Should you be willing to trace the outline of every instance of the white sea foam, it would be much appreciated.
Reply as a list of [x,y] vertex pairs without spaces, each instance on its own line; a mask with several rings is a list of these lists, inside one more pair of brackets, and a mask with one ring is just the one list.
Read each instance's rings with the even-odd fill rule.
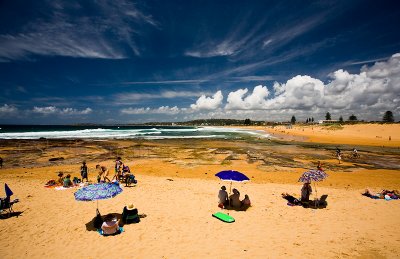
[[132,139],[136,138],[155,139],[168,139],[191,138],[232,138],[234,134],[247,134],[256,135],[262,137],[270,137],[264,131],[244,130],[245,129],[214,127],[201,127],[197,128],[155,128],[147,129],[149,128],[126,129],[107,129],[101,128],[64,131],[44,131],[10,132],[0,133],[0,139],[38,139],[42,138],[51,139]]

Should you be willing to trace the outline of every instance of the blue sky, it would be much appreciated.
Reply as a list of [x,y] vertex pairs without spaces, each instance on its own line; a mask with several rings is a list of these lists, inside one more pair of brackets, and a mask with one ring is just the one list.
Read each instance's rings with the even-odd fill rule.
[[154,121],[183,121],[202,118],[227,118],[288,121],[293,114],[300,120],[310,117],[322,119],[328,110],[334,118],[356,114],[359,119],[380,120],[387,109],[393,111],[396,120],[400,118],[400,39],[398,28],[400,22],[400,3],[396,1],[164,1],[128,1],[124,0],[104,1],[63,1],[51,0],[24,1],[0,1],[0,123],[33,124],[94,123],[134,123]]

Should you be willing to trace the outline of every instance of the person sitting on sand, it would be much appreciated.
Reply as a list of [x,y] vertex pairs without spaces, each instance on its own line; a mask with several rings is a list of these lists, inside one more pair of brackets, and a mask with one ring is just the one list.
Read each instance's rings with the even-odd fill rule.
[[101,227],[102,232],[103,230],[103,235],[113,235],[118,234],[120,233],[120,229],[118,224],[118,220],[111,214],[109,214],[105,216],[104,221]]
[[96,165],[96,169],[97,169],[99,174],[98,178],[98,182],[100,182],[102,177],[103,177],[103,178],[104,183],[107,179],[108,182],[111,182],[109,178],[108,179],[108,174],[109,172],[107,168],[108,167],[102,166],[101,167],[98,163],[98,165]]
[[232,190],[233,194],[229,197],[230,202],[230,206],[232,206],[234,208],[238,209],[240,208],[242,203],[241,204],[240,197],[240,192],[236,189],[235,188]]
[[72,176],[69,174],[64,178],[63,183],[63,187],[67,188],[73,186],[73,184],[70,178]]
[[58,183],[63,185],[64,181],[64,174],[61,172],[59,172],[58,175],[59,179],[58,177]]
[[84,162],[83,160],[82,165],[80,169],[81,175],[81,177],[82,183],[85,178],[87,183],[88,181],[88,168],[85,161]]
[[122,217],[122,219],[121,219],[124,224],[137,223],[141,222],[140,221],[140,218],[138,214],[138,209],[134,207],[135,206],[131,203],[129,204],[123,208]]
[[241,208],[242,210],[246,210],[251,206],[251,202],[248,195],[246,194],[244,199],[241,202]]
[[308,202],[309,200],[309,198],[312,192],[312,188],[309,182],[305,182],[303,185],[302,189],[301,190],[301,201],[304,202]]
[[282,198],[286,199],[288,201],[289,205],[301,205],[301,201],[294,197],[295,196],[290,195],[287,193],[282,193],[281,196],[282,194]]
[[228,200],[228,193],[226,191],[226,187],[224,186],[223,185],[219,191],[218,195],[219,201],[218,207],[223,208],[227,206],[228,206],[229,201]]
[[133,182],[133,184],[137,184],[137,180],[135,179],[135,175],[132,173],[131,172],[129,167],[127,166],[123,166],[123,168],[125,183],[126,185],[124,186],[130,186]]

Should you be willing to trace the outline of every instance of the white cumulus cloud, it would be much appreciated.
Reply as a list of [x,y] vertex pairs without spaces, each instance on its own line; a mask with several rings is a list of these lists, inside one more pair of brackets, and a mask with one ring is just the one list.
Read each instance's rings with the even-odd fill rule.
[[331,81],[327,83],[307,75],[298,75],[290,79],[285,83],[281,83],[275,82],[272,87],[274,92],[270,94],[266,86],[255,86],[251,94],[248,89],[239,89],[228,94],[227,103],[224,110],[247,110],[252,111],[255,116],[261,120],[263,115],[258,112],[260,110],[267,110],[269,115],[274,114],[274,119],[282,119],[281,115],[288,113],[293,113],[306,116],[317,114],[322,115],[328,111],[335,112],[338,116],[343,115],[345,118],[352,113],[357,113],[362,119],[373,120],[380,120],[382,111],[390,110],[396,113],[400,113],[400,54],[396,54],[385,61],[377,62],[370,67],[366,66],[362,67],[359,73],[353,74],[345,70],[340,69],[330,74]]
[[58,110],[55,106],[39,107],[35,106],[33,109],[34,114],[35,113],[46,114],[52,114],[57,112]]
[[223,99],[223,96],[221,91],[217,91],[212,97],[206,97],[206,95],[202,95],[196,102],[196,103],[191,105],[190,107],[195,110],[211,110],[219,108],[222,103]]
[[36,113],[44,115],[54,114],[65,115],[86,115],[92,113],[93,110],[91,108],[87,108],[82,110],[80,110],[73,108],[61,108],[61,109],[54,106],[40,107],[35,106],[32,111],[34,113]]
[[253,110],[264,109],[267,100],[266,99],[269,95],[269,91],[266,86],[259,85],[254,88],[252,93],[245,97],[248,92],[248,89],[240,89],[234,92],[229,93],[227,100],[227,105],[226,103],[225,109],[232,110],[230,109],[245,110]]

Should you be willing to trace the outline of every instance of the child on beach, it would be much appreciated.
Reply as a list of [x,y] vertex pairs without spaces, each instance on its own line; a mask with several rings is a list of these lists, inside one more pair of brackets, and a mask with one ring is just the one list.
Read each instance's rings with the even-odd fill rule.
[[88,166],[87,168],[86,163],[84,160],[80,169],[81,175],[81,182],[82,180],[82,183],[85,178],[87,183],[88,181]]
[[108,173],[109,173],[108,169],[104,166],[100,166],[99,164],[95,166],[98,171],[98,175],[97,179],[99,183],[100,182],[102,177],[103,177],[103,178],[104,183],[107,179],[108,182],[111,182],[109,178],[108,177]]
[[320,161],[318,161],[317,166],[317,170],[322,171],[323,171],[322,165]]
[[72,176],[69,174],[64,178],[63,183],[63,187],[67,188],[73,186],[73,184],[70,178]]
[[59,172],[58,175],[59,179],[58,177],[58,183],[63,185],[64,181],[64,177],[62,176],[65,175],[61,172]]
[[241,202],[241,210],[246,210],[251,206],[251,202],[248,195],[246,194],[244,199]]

